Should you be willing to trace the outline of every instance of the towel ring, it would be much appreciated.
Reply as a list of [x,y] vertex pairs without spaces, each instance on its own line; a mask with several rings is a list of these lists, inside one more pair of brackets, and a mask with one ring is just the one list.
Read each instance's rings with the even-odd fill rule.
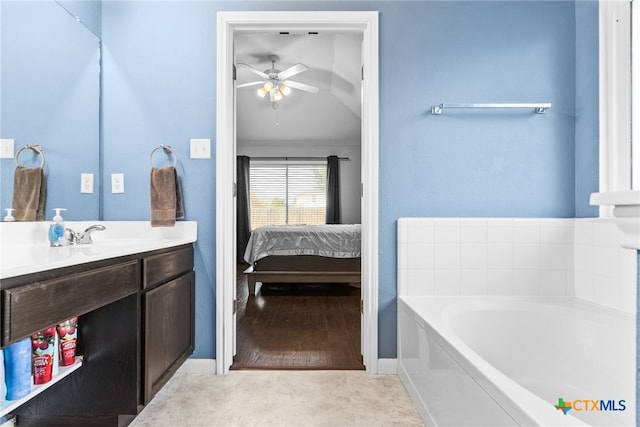
[[174,159],[173,165],[171,166],[175,167],[177,165],[178,159],[177,155],[171,146],[161,144],[161,145],[152,150],[149,157],[150,163],[152,168],[156,167],[153,162],[153,155],[157,150],[161,149],[168,155],[173,155]]
[[40,168],[44,167],[45,162],[45,158],[42,146],[40,145],[34,145],[28,144],[16,151],[15,160],[16,166],[22,166],[19,162],[19,156],[23,151],[28,149],[33,151],[37,154],[40,155],[41,159]]

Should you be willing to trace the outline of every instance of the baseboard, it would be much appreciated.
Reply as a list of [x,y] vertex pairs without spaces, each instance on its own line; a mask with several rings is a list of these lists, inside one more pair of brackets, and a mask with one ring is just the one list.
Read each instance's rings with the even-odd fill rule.
[[378,374],[392,374],[394,375],[398,373],[397,368],[397,358],[388,358],[384,359],[378,359]]
[[184,363],[178,370],[176,373],[183,374],[216,374],[216,359],[208,359],[188,358]]

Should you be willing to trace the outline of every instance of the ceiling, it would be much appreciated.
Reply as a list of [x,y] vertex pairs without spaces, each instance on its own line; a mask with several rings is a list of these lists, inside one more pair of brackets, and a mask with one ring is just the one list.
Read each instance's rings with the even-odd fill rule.
[[[310,34],[306,32],[286,34],[239,32],[234,39],[236,63],[245,63],[263,71],[273,67],[267,56],[274,54],[280,58],[274,67],[281,71],[297,63],[305,64],[309,69],[289,79],[319,87],[319,92],[314,94],[294,89],[281,101],[278,110],[273,109],[268,96],[261,98],[255,93],[259,86],[254,86],[237,89],[237,143],[308,141],[316,143],[324,141],[332,143],[360,144],[361,108],[361,47],[362,35],[355,33],[328,33]],[[252,82],[261,78],[242,67],[237,67],[237,84]]]

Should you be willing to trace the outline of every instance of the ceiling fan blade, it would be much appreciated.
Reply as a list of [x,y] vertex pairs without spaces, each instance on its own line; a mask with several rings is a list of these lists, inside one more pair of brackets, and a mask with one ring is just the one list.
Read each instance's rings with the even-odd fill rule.
[[309,85],[307,84],[289,80],[283,82],[283,84],[290,87],[312,93],[314,93],[314,94],[319,92],[319,88],[314,86]]
[[281,81],[285,80],[288,78],[307,70],[308,68],[307,66],[301,63],[298,63],[278,73],[278,79]]
[[254,82],[245,83],[237,85],[236,84],[236,88],[240,88],[252,86],[256,85],[260,85],[264,84],[264,81],[252,81]]
[[264,79],[268,79],[269,77],[267,74],[262,71],[255,68],[247,64],[243,63],[238,63],[237,66],[241,68],[244,68],[258,75]]

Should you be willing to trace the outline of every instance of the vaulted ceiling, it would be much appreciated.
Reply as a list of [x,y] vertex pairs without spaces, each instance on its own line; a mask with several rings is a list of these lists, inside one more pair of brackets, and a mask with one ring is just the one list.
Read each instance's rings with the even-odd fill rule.
[[[237,143],[263,141],[285,142],[298,141],[360,143],[361,91],[361,34],[347,33],[327,33],[311,34],[304,32],[287,34],[242,32],[237,34],[234,40],[236,63],[245,63],[262,71],[273,68],[268,55],[276,55],[280,58],[274,67],[281,71],[298,63],[306,65],[309,69],[290,78],[295,81],[318,87],[320,92],[314,94],[295,89],[279,103],[278,109],[273,109],[268,96],[260,98],[255,91],[261,86],[254,86],[237,89]],[[238,66],[236,83],[240,84],[260,80],[259,76],[244,68]]]

